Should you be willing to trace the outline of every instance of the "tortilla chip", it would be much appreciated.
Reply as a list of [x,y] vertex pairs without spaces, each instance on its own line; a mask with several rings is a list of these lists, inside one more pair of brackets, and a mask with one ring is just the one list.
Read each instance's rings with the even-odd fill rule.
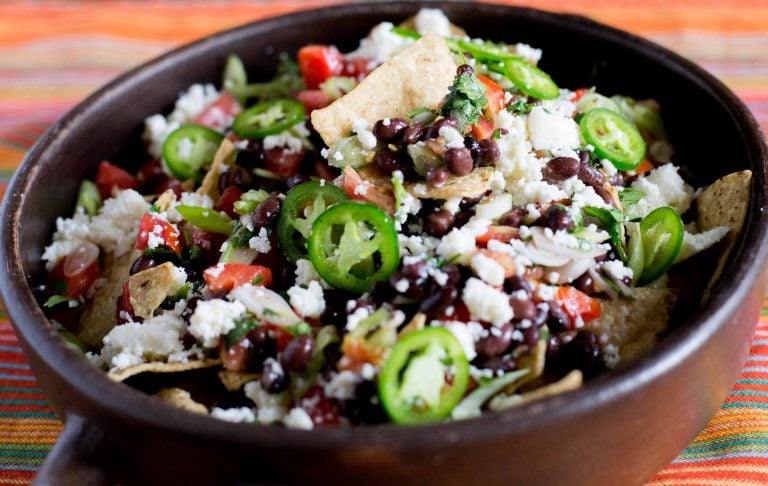
[[179,284],[175,267],[170,261],[137,273],[129,277],[128,281],[130,302],[135,315],[148,320],[154,315],[154,311],[164,302],[166,298],[179,290]]
[[426,316],[423,312],[419,312],[414,315],[410,322],[399,331],[398,336],[401,337],[406,334],[423,329],[424,329],[426,322]]
[[442,187],[432,187],[424,183],[414,183],[412,182],[404,184],[407,191],[416,198],[427,199],[440,199],[445,200],[455,198],[473,198],[484,194],[491,189],[492,180],[494,171],[494,167],[478,167],[468,174],[464,176],[450,176]]
[[703,232],[717,227],[724,226],[730,229],[729,234],[725,236],[725,248],[718,261],[716,269],[711,278],[705,292],[703,300],[707,300],[711,288],[721,275],[728,259],[736,244],[745,220],[749,204],[752,173],[749,169],[727,175],[717,180],[701,192],[697,199],[697,224],[699,231]]
[[214,159],[200,186],[195,193],[202,195],[206,195],[215,201],[221,196],[218,187],[219,179],[222,173],[226,171],[228,167],[234,163],[234,157],[236,153],[235,146],[230,140],[225,138],[219,147],[214,157]]
[[115,381],[123,381],[131,377],[145,372],[158,373],[174,373],[213,367],[221,364],[221,359],[204,359],[202,360],[192,360],[185,362],[174,362],[170,363],[162,362],[151,362],[139,364],[108,373],[108,376]]
[[530,372],[523,376],[505,388],[508,393],[526,384],[537,380],[544,372],[546,357],[546,350],[547,346],[545,341],[539,340],[535,348],[529,353],[518,359],[517,365],[517,369],[528,369]]
[[133,263],[142,254],[137,250],[132,250],[117,258],[111,253],[106,255],[104,263],[104,271],[102,277],[105,281],[96,291],[92,299],[86,306],[74,333],[85,345],[89,349],[100,349],[102,345],[102,340],[116,324],[117,302],[123,291],[123,285],[129,277],[130,269]]
[[189,392],[179,388],[164,388],[154,395],[156,397],[171,405],[180,409],[195,413],[208,415],[208,409],[202,404],[193,400]]
[[153,205],[159,212],[163,212],[167,211],[170,206],[176,201],[176,196],[173,190],[168,189],[159,196]]
[[496,411],[503,410],[519,406],[551,396],[553,396],[577,389],[583,384],[583,376],[580,370],[577,369],[572,371],[558,381],[522,394],[516,395],[497,395],[489,402],[489,409]]
[[221,370],[218,374],[219,379],[228,391],[232,392],[240,390],[244,385],[252,381],[259,379],[260,375],[255,373],[248,373],[229,370]]
[[434,108],[438,106],[452,84],[457,70],[453,57],[444,40],[435,34],[428,34],[373,71],[354,89],[325,108],[313,111],[311,115],[312,125],[328,146],[351,133],[353,122],[359,119],[364,120],[370,125],[381,119],[388,117],[405,117],[408,112],[418,107]]
[[619,300],[601,299],[602,313],[601,318],[586,325],[613,346],[618,347],[620,357],[622,362],[628,362],[646,352],[656,344],[658,334],[665,330],[668,324],[670,311],[676,299],[670,289],[644,287],[635,289],[635,300]]

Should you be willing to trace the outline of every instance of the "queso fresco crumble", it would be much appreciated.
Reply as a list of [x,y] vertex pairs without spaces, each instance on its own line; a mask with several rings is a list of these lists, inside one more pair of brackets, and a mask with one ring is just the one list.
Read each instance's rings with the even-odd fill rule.
[[[92,181],[83,181],[73,217],[58,219],[52,240],[42,256],[48,270],[43,304],[55,326],[113,379],[137,383],[157,379],[146,391],[181,408],[234,422],[275,424],[304,429],[332,425],[394,423],[407,424],[466,419],[578,388],[585,381],[648,350],[666,326],[676,293],[667,286],[666,272],[675,264],[717,243],[730,231],[727,227],[701,228],[689,217],[696,192],[680,176],[656,101],[599,93],[599,87],[560,88],[538,65],[543,52],[524,43],[506,44],[470,37],[437,9],[424,9],[398,27],[387,21],[375,26],[354,52],[342,53],[331,45],[307,45],[294,58],[284,54],[271,81],[251,82],[238,56],[227,59],[221,86],[194,84],[180,94],[171,113],[150,115],[145,122],[146,163],[134,174],[104,160]],[[205,384],[187,389],[191,376]]]

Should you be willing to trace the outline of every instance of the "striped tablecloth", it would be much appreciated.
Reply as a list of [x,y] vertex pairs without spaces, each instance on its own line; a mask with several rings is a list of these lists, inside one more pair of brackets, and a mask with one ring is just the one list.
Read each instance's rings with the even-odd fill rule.
[[[7,1],[0,3],[0,195],[27,150],[50,124],[99,86],[126,70],[167,50],[210,33],[260,18],[334,2],[324,1],[227,1],[205,2],[183,1],[137,2]],[[694,60],[719,77],[745,100],[764,128],[768,130],[768,0],[740,0],[726,3],[721,0],[530,0],[525,5],[546,9],[579,13],[651,39]],[[741,376],[718,415],[678,458],[651,480],[651,484],[768,484],[768,300],[764,307],[749,359]],[[53,414],[26,363],[5,312],[0,309],[0,484],[28,484],[62,429],[60,423]]]

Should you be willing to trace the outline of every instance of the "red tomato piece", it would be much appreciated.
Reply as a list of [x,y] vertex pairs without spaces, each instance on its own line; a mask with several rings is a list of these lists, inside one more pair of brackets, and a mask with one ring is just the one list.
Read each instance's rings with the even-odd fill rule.
[[577,89],[573,94],[570,99],[570,101],[575,103],[576,102],[582,97],[590,91],[591,90],[584,88],[580,88],[582,89]]
[[299,68],[308,89],[317,89],[321,83],[330,77],[341,75],[344,66],[343,61],[343,56],[334,46],[320,45],[308,45],[300,49],[297,56],[298,60]]
[[602,310],[600,303],[595,299],[573,287],[567,286],[559,287],[556,293],[556,299],[560,304],[562,308],[569,316],[574,323],[579,317],[585,323],[591,321],[600,317]]
[[110,197],[113,187],[121,189],[137,189],[140,185],[138,178],[126,171],[106,161],[102,161],[99,166],[95,180],[95,182],[103,199]]
[[482,116],[476,125],[472,125],[471,129],[473,137],[478,140],[483,140],[491,138],[493,134],[494,130],[493,122]]
[[356,372],[359,371],[364,364],[380,365],[382,363],[385,350],[374,346],[369,343],[363,338],[357,338],[348,336],[343,339],[342,348],[343,356],[339,363],[339,368]]
[[315,110],[323,108],[330,104],[332,100],[330,98],[325,92],[319,89],[315,89],[311,90],[302,90],[296,94],[296,99],[304,104],[307,113],[310,113]]
[[268,287],[272,285],[272,273],[270,269],[265,266],[234,263],[221,263],[205,270],[203,273],[204,280],[211,292],[227,292],[238,286],[248,283],[256,284]]
[[290,333],[283,328],[279,326],[272,324],[266,324],[270,337],[275,340],[277,349],[279,352],[283,351],[288,344],[294,337],[294,335]]
[[251,356],[251,348],[245,338],[244,340],[231,346],[227,349],[225,345],[222,343],[219,348],[219,356],[225,369],[233,371],[240,371],[244,370]]
[[234,203],[239,200],[243,192],[238,187],[231,185],[226,187],[218,199],[214,207],[215,210],[219,211],[223,211],[229,215],[230,217],[238,219],[239,215],[234,210]]
[[390,214],[394,212],[395,199],[391,192],[385,192],[379,189],[369,182],[362,179],[359,173],[355,171],[352,167],[348,165],[344,169],[343,173],[344,177],[344,184],[343,188],[350,198],[361,201],[368,202],[377,206]]
[[154,248],[160,245],[164,245],[176,253],[181,254],[181,247],[178,230],[169,222],[156,216],[151,213],[145,213],[141,219],[135,244],[135,248],[141,251],[145,250],[149,247]]
[[[128,282],[123,283],[123,290],[121,295],[118,300],[116,310],[116,321],[118,325],[123,324],[131,320],[135,320],[134,311],[130,299],[130,291]],[[132,319],[127,319],[129,315]]]
[[476,241],[478,244],[485,245],[492,240],[498,240],[507,243],[513,239],[519,239],[519,229],[511,226],[495,225],[490,225],[486,231],[486,232],[476,237]]
[[47,277],[47,285],[49,293],[61,295],[72,298],[76,298],[84,296],[93,283],[100,274],[99,265],[97,260],[76,274],[67,276],[64,272],[67,257],[63,257],[59,261]]
[[265,151],[265,168],[283,177],[289,177],[295,175],[299,170],[304,159],[305,151],[301,150],[297,152],[292,152],[282,148],[275,148]]
[[234,116],[238,114],[243,109],[238,102],[230,93],[225,91],[221,93],[219,97],[211,103],[199,114],[194,118],[193,123],[211,128],[215,130],[224,130],[231,122]]
[[490,118],[491,118],[505,107],[505,96],[503,88],[491,79],[483,75],[479,74],[475,77],[485,85],[486,89],[486,94],[487,104],[484,110],[485,114]]
[[343,69],[341,75],[354,78],[359,82],[367,76],[375,65],[370,59],[344,59]]
[[298,402],[298,406],[305,410],[316,426],[331,425],[338,425],[340,422],[340,411],[335,401],[325,395],[323,387],[318,385],[313,385]]

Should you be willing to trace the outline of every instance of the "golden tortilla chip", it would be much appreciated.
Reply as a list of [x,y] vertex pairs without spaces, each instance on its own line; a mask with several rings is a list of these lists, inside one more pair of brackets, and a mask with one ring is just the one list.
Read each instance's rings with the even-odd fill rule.
[[699,230],[703,232],[717,227],[724,226],[730,229],[729,234],[725,236],[725,248],[718,261],[716,269],[708,284],[703,300],[707,300],[711,288],[721,275],[728,259],[735,246],[744,223],[749,205],[752,173],[749,169],[727,175],[717,180],[701,192],[697,199],[697,225]]
[[444,40],[435,34],[428,34],[370,73],[357,87],[325,108],[313,111],[311,115],[312,125],[328,146],[351,133],[353,123],[360,118],[370,125],[381,119],[388,117],[405,117],[408,112],[418,107],[436,108],[447,93],[456,75],[456,66],[453,57]]
[[437,199],[445,200],[455,198],[473,198],[484,194],[491,189],[494,168],[490,167],[478,167],[468,174],[464,176],[450,176],[442,187],[432,187],[424,183],[414,183],[412,182],[404,184],[407,191],[416,198]]
[[170,363],[162,362],[153,362],[143,363],[107,373],[112,380],[119,382],[131,377],[145,372],[158,373],[174,373],[213,367],[221,364],[221,359],[204,359],[200,360],[192,360],[185,362],[174,362]]
[[189,392],[179,388],[164,388],[154,395],[156,397],[171,405],[180,409],[195,413],[208,415],[208,409],[202,404],[193,400]]
[[162,264],[137,273],[129,277],[128,281],[130,301],[135,315],[148,320],[154,315],[154,311],[163,303],[167,297],[178,291],[180,287],[175,266],[169,261]]
[[575,369],[558,381],[522,394],[516,395],[496,395],[489,403],[489,409],[496,411],[505,410],[510,408],[519,406],[551,396],[553,396],[577,389],[583,384],[583,376],[580,370]]
[[117,302],[123,291],[123,285],[129,277],[130,269],[133,263],[142,254],[137,250],[132,250],[117,258],[111,253],[106,255],[104,262],[104,271],[102,275],[104,282],[96,291],[92,299],[86,306],[74,333],[85,345],[89,349],[100,349],[102,345],[102,340],[116,324]]
[[217,374],[220,380],[227,390],[231,392],[239,390],[246,384],[252,381],[259,379],[260,375],[255,373],[250,373],[228,370],[222,370]]
[[413,316],[410,322],[399,331],[398,336],[401,337],[406,334],[423,329],[424,329],[426,322],[426,316],[423,312],[419,312]]
[[159,212],[163,212],[167,211],[170,206],[176,201],[176,196],[173,190],[168,189],[159,196],[153,205]]
[[617,347],[622,362],[628,362],[646,352],[656,344],[658,334],[665,330],[668,324],[670,311],[676,299],[670,289],[644,287],[635,289],[635,300],[620,300],[600,299],[602,313],[601,318],[586,325],[600,336],[604,336],[608,343]]
[[236,153],[235,146],[230,140],[225,138],[219,147],[214,157],[214,159],[200,186],[195,193],[209,196],[214,201],[218,200],[220,193],[218,187],[219,179],[222,173],[226,171],[228,167],[234,163],[234,157]]
[[546,353],[547,346],[545,341],[539,340],[536,346],[530,353],[525,355],[518,359],[517,365],[517,369],[528,369],[530,372],[523,376],[504,389],[508,393],[526,384],[537,380],[543,373],[545,367]]

